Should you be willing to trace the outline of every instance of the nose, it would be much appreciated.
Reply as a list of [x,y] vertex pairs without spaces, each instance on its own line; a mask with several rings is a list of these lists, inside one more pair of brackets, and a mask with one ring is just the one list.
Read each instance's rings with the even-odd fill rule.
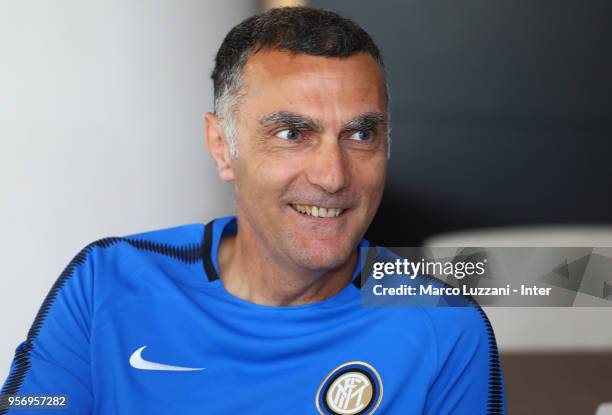
[[350,174],[347,157],[337,140],[330,140],[330,142],[323,143],[311,153],[306,172],[306,177],[310,183],[321,188],[326,192],[330,194],[337,193],[349,185],[350,181]]

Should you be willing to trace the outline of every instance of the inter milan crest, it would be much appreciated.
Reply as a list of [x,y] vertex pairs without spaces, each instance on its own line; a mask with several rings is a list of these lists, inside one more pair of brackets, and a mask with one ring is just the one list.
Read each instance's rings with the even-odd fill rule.
[[316,399],[317,408],[320,415],[369,415],[374,413],[382,400],[383,388],[380,376],[372,366],[364,362],[354,361],[339,366],[330,372],[321,384],[317,392]]

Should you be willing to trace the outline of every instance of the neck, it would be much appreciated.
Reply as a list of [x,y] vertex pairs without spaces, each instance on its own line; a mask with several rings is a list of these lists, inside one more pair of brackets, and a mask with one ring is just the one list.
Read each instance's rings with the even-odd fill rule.
[[337,293],[350,283],[353,270],[357,264],[358,254],[356,250],[346,262],[338,269],[328,270],[310,270],[301,268],[288,261],[279,260],[272,255],[262,254],[262,250],[256,248],[262,246],[260,241],[248,241],[247,236],[239,230],[236,236],[222,238],[219,249],[218,259],[220,278],[228,292],[237,297],[256,304],[272,306],[287,306],[307,304],[321,301],[332,296]]

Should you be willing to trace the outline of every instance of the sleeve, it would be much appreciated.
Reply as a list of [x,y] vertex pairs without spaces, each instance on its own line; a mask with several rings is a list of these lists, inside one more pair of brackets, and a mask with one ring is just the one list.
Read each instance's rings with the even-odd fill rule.
[[[44,300],[24,341],[17,347],[8,377],[2,389],[3,398],[0,404],[0,414],[15,413],[24,415],[31,413],[40,415],[45,413],[80,414],[90,413],[93,405],[90,369],[90,340],[91,318],[93,306],[93,265],[92,254],[95,244],[91,244],[82,250],[68,265],[55,282]],[[8,408],[8,399],[6,395],[29,396],[66,395],[68,404],[65,410],[39,408],[35,409],[22,407],[18,409]]]
[[462,307],[444,307],[433,310],[430,314],[436,337],[437,372],[430,387],[426,401],[424,415],[458,414],[506,414],[506,407],[503,375],[493,329],[485,313],[478,305]]

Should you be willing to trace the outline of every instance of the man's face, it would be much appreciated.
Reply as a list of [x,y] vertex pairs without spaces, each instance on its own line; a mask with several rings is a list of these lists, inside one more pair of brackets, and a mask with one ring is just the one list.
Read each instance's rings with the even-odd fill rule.
[[238,135],[238,158],[231,161],[240,231],[252,231],[265,254],[280,257],[304,269],[325,270],[337,268],[347,261],[371,222],[381,200],[385,181],[387,160],[386,123],[387,105],[382,74],[374,59],[364,53],[345,58],[318,57],[275,50],[263,50],[249,57],[243,73],[244,95],[239,104],[236,118]]

